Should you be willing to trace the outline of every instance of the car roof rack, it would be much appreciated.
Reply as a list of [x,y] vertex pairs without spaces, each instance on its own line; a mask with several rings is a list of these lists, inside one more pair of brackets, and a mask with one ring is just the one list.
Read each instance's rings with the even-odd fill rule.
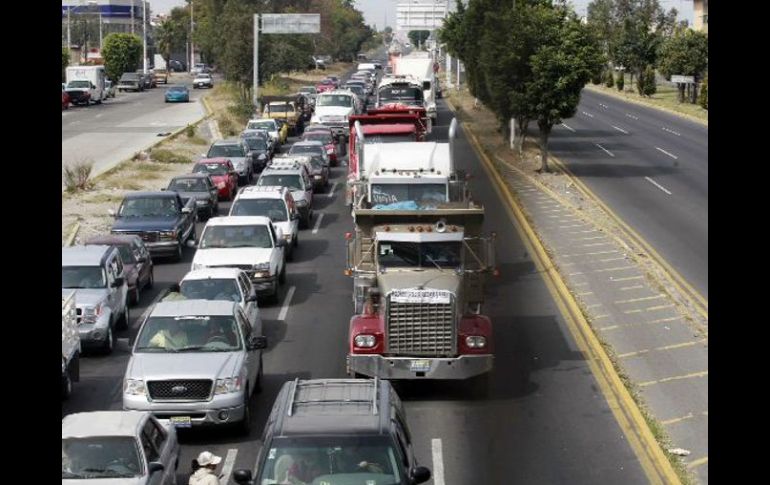
[[[293,416],[295,405],[301,404],[320,403],[328,404],[333,403],[350,404],[367,403],[371,402],[371,407],[372,415],[379,415],[379,409],[377,403],[379,396],[379,391],[381,386],[379,377],[375,377],[372,381],[365,380],[364,382],[373,382],[371,398],[367,399],[323,399],[301,400],[297,399],[297,392],[299,385],[299,378],[294,379],[289,396],[289,405],[287,411],[287,416]],[[355,384],[362,384],[362,379],[338,380],[322,380],[314,382],[304,382],[302,386],[326,387],[331,384],[338,384],[342,383]]]

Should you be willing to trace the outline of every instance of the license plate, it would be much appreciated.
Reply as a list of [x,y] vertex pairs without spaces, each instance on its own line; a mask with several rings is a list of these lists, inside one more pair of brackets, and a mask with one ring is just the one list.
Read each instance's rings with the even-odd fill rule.
[[410,370],[416,372],[422,372],[429,371],[431,367],[431,363],[430,360],[424,359],[420,359],[418,360],[411,360],[410,365]]
[[188,428],[192,427],[191,417],[187,416],[174,416],[170,418],[170,423],[178,428]]

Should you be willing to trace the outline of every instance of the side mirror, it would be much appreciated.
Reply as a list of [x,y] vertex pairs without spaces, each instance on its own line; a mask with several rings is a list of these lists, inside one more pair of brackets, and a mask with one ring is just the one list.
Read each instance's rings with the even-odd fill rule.
[[239,469],[234,472],[233,477],[235,482],[240,485],[253,485],[252,480],[252,475],[251,470],[245,469]]
[[165,468],[163,464],[159,462],[151,462],[149,463],[148,464],[148,473],[151,474],[161,471],[163,471]]
[[295,212],[291,215],[291,220],[298,220],[300,217],[299,213]]
[[113,288],[117,288],[123,285],[124,283],[124,278],[122,277],[118,277],[113,281],[112,286]]
[[192,211],[193,210],[189,207],[183,207],[181,211],[183,213],[191,213]]
[[248,340],[247,345],[248,350],[259,350],[267,348],[267,337],[261,336],[251,335]]
[[188,240],[186,243],[187,247],[194,248],[198,247],[197,246],[197,242],[194,240]]
[[427,468],[423,466],[419,466],[410,470],[410,477],[413,484],[418,484],[423,483],[427,481],[431,478],[431,471]]
[[108,209],[108,214],[113,217],[116,217],[117,215],[117,213],[115,209]]

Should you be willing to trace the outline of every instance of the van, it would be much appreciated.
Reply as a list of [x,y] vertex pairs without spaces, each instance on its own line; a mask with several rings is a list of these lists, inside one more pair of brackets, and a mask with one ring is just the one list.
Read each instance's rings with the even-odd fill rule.
[[101,104],[107,97],[107,93],[105,87],[105,69],[103,65],[98,65],[94,66],[73,66],[67,67],[65,72],[66,80],[66,90],[73,104],[84,104],[88,105],[92,103]]

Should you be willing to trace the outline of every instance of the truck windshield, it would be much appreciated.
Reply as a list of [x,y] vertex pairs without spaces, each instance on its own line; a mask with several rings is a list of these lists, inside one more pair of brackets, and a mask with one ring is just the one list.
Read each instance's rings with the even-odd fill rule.
[[264,175],[259,178],[257,186],[277,186],[286,187],[292,190],[304,190],[300,175]]
[[269,104],[266,110],[267,113],[277,113],[292,112],[294,111],[293,107],[288,104]]
[[126,478],[140,476],[143,472],[135,439],[131,437],[109,436],[97,436],[99,437],[67,438],[62,438],[62,479],[100,479]]
[[425,205],[429,206],[447,201],[446,190],[446,185],[442,184],[373,184],[371,190],[371,203],[373,206],[384,205],[402,202],[412,201],[422,206]]
[[267,225],[248,225],[216,226],[206,226],[201,237],[199,248],[203,249],[226,248],[272,248],[273,246],[268,229]]
[[176,198],[166,197],[162,198],[131,198],[124,201],[118,213],[119,217],[170,217],[178,215],[178,210]]
[[442,268],[459,268],[461,264],[461,241],[425,242],[421,243],[396,241],[380,241],[378,245],[378,259],[380,267],[387,268],[398,267],[425,268],[429,269],[438,266]]
[[247,129],[260,129],[268,131],[275,131],[276,129],[274,121],[270,120],[271,121],[266,120],[264,121],[250,121],[247,125]]
[[361,436],[353,437],[275,439],[271,443],[259,472],[261,484],[285,483],[370,484],[380,484],[393,485],[402,483],[399,468],[400,459],[394,448],[393,443],[385,438]]
[[282,199],[238,199],[233,205],[230,215],[235,216],[264,216],[269,217],[274,222],[284,222],[288,220],[287,212],[285,204]]
[[100,266],[62,266],[62,288],[75,289],[102,288],[106,288],[106,282],[104,272]]
[[323,95],[319,96],[316,104],[320,107],[330,106],[349,107],[353,107],[353,97],[346,95]]
[[70,81],[67,86],[69,88],[90,88],[90,81],[86,80],[73,80],[75,81]]
[[208,278],[204,279],[194,279],[181,281],[180,291],[183,296],[188,299],[217,300],[223,300],[237,302],[241,302],[241,295],[235,279],[229,278],[219,278],[217,279]]
[[216,315],[211,316],[150,317],[143,326],[137,338],[136,352],[230,352],[241,348],[237,321],[231,316]]
[[418,87],[384,87],[379,90],[378,94],[380,103],[395,102],[403,102],[407,101],[422,105],[423,99],[423,91]]

